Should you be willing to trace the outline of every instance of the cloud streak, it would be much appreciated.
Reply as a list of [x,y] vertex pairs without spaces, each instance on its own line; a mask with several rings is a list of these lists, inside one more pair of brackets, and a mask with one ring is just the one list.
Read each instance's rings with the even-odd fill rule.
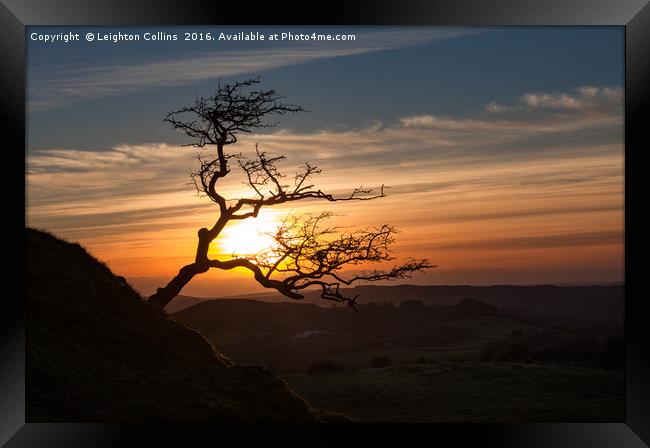
[[62,66],[35,67],[30,70],[28,86],[28,108],[33,112],[51,109],[80,101],[108,96],[121,95],[154,88],[194,83],[199,81],[243,74],[258,73],[277,68],[319,60],[363,54],[434,42],[481,32],[477,30],[461,29],[438,30],[433,29],[363,32],[358,34],[355,42],[300,42],[282,47],[275,46],[266,50],[225,51],[208,53],[199,53],[186,57],[136,63],[103,65],[90,67],[86,64],[76,66],[69,64]]
[[577,88],[574,92],[537,92],[527,93],[518,98],[518,104],[514,105],[505,105],[494,102],[490,102],[486,107],[486,111],[493,113],[506,113],[546,109],[569,111],[577,111],[581,113],[596,113],[600,111],[605,110],[612,105],[621,105],[623,100],[623,90],[621,87],[603,86],[582,86]]

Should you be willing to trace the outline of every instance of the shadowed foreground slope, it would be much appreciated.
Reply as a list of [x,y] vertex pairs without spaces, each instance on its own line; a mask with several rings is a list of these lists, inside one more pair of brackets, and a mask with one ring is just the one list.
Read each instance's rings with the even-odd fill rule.
[[79,244],[71,244],[39,231],[26,228],[26,311],[27,315],[26,416],[28,422],[183,421],[311,421],[336,419],[336,416],[319,414],[288,389],[283,381],[261,368],[250,366],[238,366],[217,352],[201,334],[169,319],[148,305],[122,278],[114,276],[106,266],[92,257]]

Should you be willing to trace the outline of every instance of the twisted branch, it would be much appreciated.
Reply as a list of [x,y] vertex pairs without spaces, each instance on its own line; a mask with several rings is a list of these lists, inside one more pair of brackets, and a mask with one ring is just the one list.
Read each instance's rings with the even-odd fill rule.
[[[336,197],[315,187],[311,180],[322,171],[308,162],[304,163],[289,182],[277,166],[286,157],[268,155],[255,144],[255,158],[246,160],[241,154],[227,154],[224,148],[237,142],[239,132],[249,133],[255,129],[275,126],[277,122],[267,121],[269,117],[305,111],[302,107],[283,103],[283,98],[273,90],[263,90],[254,88],[261,81],[258,77],[229,84],[218,84],[215,94],[206,98],[197,98],[194,104],[168,113],[164,120],[193,140],[184,146],[214,147],[214,151],[205,151],[198,155],[199,168],[190,174],[198,193],[208,197],[219,206],[219,217],[212,227],[199,229],[195,261],[181,268],[177,276],[150,297],[149,301],[162,308],[196,275],[213,268],[229,270],[238,267],[248,269],[262,286],[273,289],[290,298],[298,300],[305,297],[299,292],[310,287],[320,287],[322,299],[347,303],[355,309],[357,297],[345,297],[339,289],[340,284],[348,285],[358,281],[373,281],[405,278],[415,272],[434,267],[428,260],[409,260],[388,270],[375,270],[346,278],[342,272],[344,267],[392,260],[389,247],[393,243],[396,230],[387,225],[345,234],[335,227],[323,227],[322,223],[333,214],[327,212],[299,217],[288,216],[273,236],[275,246],[252,257],[227,260],[208,259],[208,247],[229,222],[257,217],[262,208],[307,199],[319,199],[331,202],[372,200],[385,197],[383,184],[377,193],[363,186],[356,188],[347,196]],[[228,163],[232,158],[236,160],[246,179],[244,183],[252,190],[252,196],[231,200],[226,199],[218,190],[218,181],[230,173]]]

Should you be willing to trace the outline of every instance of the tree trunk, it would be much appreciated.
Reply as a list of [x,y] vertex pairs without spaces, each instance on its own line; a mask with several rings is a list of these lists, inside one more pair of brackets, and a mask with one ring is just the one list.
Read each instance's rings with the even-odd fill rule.
[[181,268],[179,272],[165,287],[157,289],[156,293],[149,297],[148,301],[160,309],[162,309],[174,298],[179,294],[182,289],[195,275],[206,272],[209,268],[207,265],[200,263],[192,263]]
[[209,245],[213,238],[210,232],[205,228],[198,230],[198,240],[197,251],[194,263],[187,265],[180,269],[179,273],[163,288],[158,288],[156,292],[148,298],[148,301],[161,310],[173,299],[178,295],[183,288],[195,275],[209,271],[208,258],[208,251]]

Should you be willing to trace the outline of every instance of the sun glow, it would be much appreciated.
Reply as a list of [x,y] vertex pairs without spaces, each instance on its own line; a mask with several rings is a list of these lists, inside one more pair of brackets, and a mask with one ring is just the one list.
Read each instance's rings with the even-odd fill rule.
[[222,233],[215,241],[215,249],[218,254],[240,257],[254,255],[269,248],[273,245],[273,239],[270,234],[277,228],[280,222],[274,214],[261,212],[257,218],[251,218],[239,221],[231,221],[224,229]]

